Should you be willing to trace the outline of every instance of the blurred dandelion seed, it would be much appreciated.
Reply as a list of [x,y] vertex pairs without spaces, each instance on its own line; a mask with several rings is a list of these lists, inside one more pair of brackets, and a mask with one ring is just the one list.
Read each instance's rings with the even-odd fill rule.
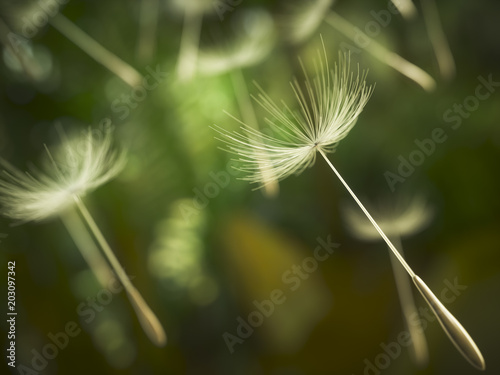
[[[160,322],[131,282],[81,199],[86,194],[115,177],[125,166],[125,152],[118,152],[112,149],[111,131],[96,139],[90,130],[81,136],[67,139],[61,129],[62,144],[53,156],[46,146],[48,158],[45,165],[45,172],[36,170],[23,173],[2,159],[0,161],[6,169],[0,179],[0,201],[3,205],[2,214],[19,222],[40,221],[55,216],[63,216],[63,221],[72,235],[74,231],[80,231],[82,227],[78,221],[74,221],[67,211],[76,206],[126,291],[130,301],[145,332],[155,345],[162,346],[166,343],[166,335]],[[103,272],[109,272],[102,267],[102,259],[94,254],[92,245],[81,253],[102,282]],[[78,247],[89,245],[89,236],[81,234],[73,238]]]
[[186,12],[184,22],[184,27],[181,36],[181,44],[177,66],[177,72],[178,78],[182,81],[186,81],[190,79],[194,76],[196,63],[198,52],[198,47],[200,36],[202,23],[202,19],[200,15],[187,9]]
[[[230,46],[209,50],[200,50],[200,54],[198,64],[199,71],[203,74],[216,74],[229,73],[233,89],[239,109],[240,115],[245,123],[259,132],[259,124],[256,117],[242,69],[245,67],[257,64],[269,55],[275,43],[275,39],[273,33],[273,24],[271,18],[267,13],[257,12],[251,14],[246,14],[245,21],[250,24],[251,33],[246,33],[245,36],[236,38],[237,42]],[[269,183],[264,186],[264,192],[267,197],[276,197],[279,193],[279,185],[277,181],[270,176]],[[264,169],[261,173],[266,173]]]
[[[33,55],[31,48],[31,43],[23,38],[18,36],[11,31],[10,27],[5,23],[0,16],[0,41],[5,47],[3,54],[4,59],[7,65],[8,57],[9,55],[13,57],[12,59],[16,61],[25,73],[28,78],[36,83],[38,77],[37,70],[38,67],[35,62],[32,55]],[[14,35],[16,35],[15,40],[18,45],[14,45],[14,38],[8,37]]]
[[437,6],[435,0],[421,0],[423,16],[431,44],[438,63],[441,76],[449,81],[455,76],[456,70],[455,61],[445,34],[443,30]]
[[5,64],[9,69],[15,73],[23,73],[23,75],[35,83],[39,83],[38,87],[47,87],[50,83],[50,78],[54,76],[54,66],[52,54],[44,46],[34,45],[27,41],[26,43],[16,48],[7,48],[4,50],[3,57]]
[[[427,205],[422,197],[416,197],[388,212],[384,212],[378,220],[380,226],[399,250],[404,258],[401,238],[409,236],[421,231],[429,224],[433,216],[433,209]],[[424,366],[428,361],[428,347],[422,328],[409,322],[412,316],[418,316],[418,311],[415,304],[409,277],[389,248],[389,254],[401,307],[407,329],[410,334],[412,344],[410,348],[412,357],[417,365]],[[354,237],[366,241],[377,241],[381,239],[380,235],[367,218],[352,206],[344,206],[342,211],[348,229]]]
[[[410,199],[402,198],[400,203],[395,205],[393,202],[388,202],[381,205],[380,217],[377,221],[389,238],[394,236],[403,238],[411,236],[421,231],[429,225],[434,216],[434,211],[432,207],[427,204],[425,199],[420,196],[416,196]],[[347,228],[355,238],[365,241],[375,241],[380,240],[380,236],[371,223],[353,207],[348,206],[344,206],[342,211],[345,219],[348,225]]]
[[404,18],[408,20],[412,19],[416,16],[417,12],[417,10],[412,0],[393,0],[391,1]]
[[187,81],[193,78],[196,72],[203,16],[203,14],[213,7],[213,2],[209,0],[172,0],[173,6],[182,10],[184,14],[183,27],[181,35],[179,55],[177,63],[177,76],[180,81]]
[[130,86],[135,87],[141,85],[143,77],[137,70],[109,51],[69,20],[61,14],[55,14],[49,21],[52,26],[86,53],[92,58],[117,76]]
[[282,16],[282,26],[287,32],[286,36],[289,41],[293,43],[300,43],[304,41],[315,32],[324,21],[336,30],[357,44],[359,39],[365,41],[365,45],[359,47],[365,50],[381,62],[391,67],[415,82],[427,91],[433,91],[436,85],[435,80],[425,71],[394,52],[390,51],[385,47],[374,40],[364,33],[358,28],[330,9],[334,2],[333,0],[314,0],[314,1],[299,3],[292,7],[290,4],[288,13]]
[[239,28],[235,30],[230,40],[218,42],[216,46],[200,48],[197,63],[197,73],[204,75],[216,75],[228,73],[235,69],[241,69],[257,65],[269,56],[275,46],[276,42],[274,27],[274,23],[270,14],[262,10],[251,10],[238,13],[238,24],[244,24],[248,26],[242,30]]
[[31,172],[23,172],[12,166],[4,160],[0,160],[5,169],[3,177],[0,181],[0,195],[4,207],[3,214],[10,218],[21,222],[40,221],[59,214],[68,208],[74,205],[75,197],[81,197],[115,177],[123,168],[125,164],[125,152],[119,153],[111,149],[111,137],[109,133],[102,139],[93,138],[90,130],[81,137],[75,137],[65,140],[53,156],[45,146],[48,157],[44,164],[45,174],[38,170]]
[[74,209],[71,208],[61,213],[61,219],[84,259],[103,288],[107,287],[109,282],[114,276],[113,272],[104,258],[101,254],[97,246],[91,236],[88,232],[83,222]]
[[330,10],[325,19],[326,23],[348,38],[356,42],[356,37],[369,42],[364,49],[381,62],[391,67],[415,82],[425,90],[429,92],[434,90],[436,86],[436,82],[429,74],[419,67],[410,62],[394,52],[388,50],[388,49],[371,38],[338,14]]
[[335,2],[335,0],[314,0],[306,2],[301,1],[297,2],[287,2],[283,5],[287,7],[287,12],[281,16],[281,22],[283,29],[287,32],[284,36],[290,43],[298,44],[303,42],[313,35],[322,23],[326,14],[330,8]]
[[[422,280],[411,268],[330,161],[325,154],[334,152],[336,144],[345,137],[355,124],[373,90],[365,83],[366,71],[360,74],[359,68],[356,76],[350,70],[350,59],[341,56],[339,63],[334,70],[330,70],[323,43],[323,55],[318,50],[318,60],[314,62],[314,78],[310,79],[303,65],[306,92],[304,93],[296,79],[291,83],[300,111],[293,111],[283,102],[283,111],[261,89],[256,101],[272,116],[273,121],[266,119],[279,136],[270,136],[257,131],[242,123],[241,132],[229,132],[215,125],[214,129],[222,136],[218,139],[227,144],[226,151],[239,155],[240,169],[250,175],[242,179],[264,186],[269,183],[268,176],[281,180],[293,174],[298,174],[315,163],[316,153],[320,154],[372,224],[409,275],[417,288],[435,314],[442,327],[459,352],[476,368],[484,370],[485,363],[481,353],[472,339],[459,322],[442,304]],[[264,164],[264,171],[269,173],[262,173],[260,164]]]
[[154,55],[156,48],[156,42],[157,38],[156,36],[158,24],[159,0],[141,0],[139,7],[139,30],[136,48],[136,56],[139,61],[145,64],[149,62]]

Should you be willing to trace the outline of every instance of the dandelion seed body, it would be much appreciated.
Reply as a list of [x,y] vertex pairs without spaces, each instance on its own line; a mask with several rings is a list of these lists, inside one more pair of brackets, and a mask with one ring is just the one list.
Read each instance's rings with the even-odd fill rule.
[[122,170],[125,164],[125,153],[116,151],[111,148],[111,135],[106,135],[101,139],[94,139],[90,131],[79,137],[75,137],[65,141],[53,156],[47,148],[48,159],[44,166],[44,172],[37,170],[23,173],[4,160],[0,159],[1,163],[5,169],[3,176],[0,180],[0,195],[3,206],[2,215],[21,222],[40,221],[59,214],[74,204],[74,196],[82,197],[113,178]]
[[[481,370],[485,370],[485,362],[476,344],[460,324],[439,301],[423,281],[418,277],[361,202],[325,154],[335,151],[335,147],[351,130],[371,95],[372,88],[367,86],[365,81],[366,73],[355,76],[349,71],[349,60],[342,59],[333,72],[329,68],[325,49],[323,44],[323,59],[315,62],[315,77],[311,80],[307,74],[305,81],[306,93],[303,92],[296,79],[291,83],[300,111],[293,111],[283,102],[284,110],[280,109],[262,89],[256,100],[272,117],[268,122],[279,136],[271,136],[252,129],[242,123],[241,132],[230,132],[218,127],[214,127],[222,136],[221,140],[226,143],[227,151],[238,155],[242,165],[240,169],[249,174],[245,179],[263,186],[269,183],[267,176],[280,180],[294,174],[300,174],[304,169],[313,165],[316,158],[316,153],[320,154],[355,201],[412,279],[416,287],[435,313],[443,329],[462,355],[474,366]],[[267,163],[263,159],[263,155],[267,155]]]
[[318,50],[319,61],[315,66],[315,78],[310,80],[301,61],[306,76],[304,92],[296,79],[290,84],[299,105],[300,111],[293,111],[283,102],[283,111],[258,85],[259,93],[254,99],[272,116],[266,121],[278,136],[269,136],[242,123],[241,132],[230,132],[218,127],[214,128],[222,135],[221,140],[226,143],[228,151],[238,155],[243,163],[241,170],[250,174],[244,179],[262,186],[270,183],[269,176],[279,181],[293,174],[299,174],[305,169],[313,165],[318,151],[333,152],[337,143],[345,137],[355,124],[358,117],[373,91],[365,82],[366,72],[358,73],[356,78],[349,68],[349,57],[343,56],[333,70],[329,69],[325,51],[323,48],[323,58]]
[[[96,139],[90,130],[82,136],[64,139],[62,145],[53,156],[46,146],[48,161],[45,166],[45,172],[37,171],[24,173],[0,159],[6,170],[0,180],[0,202],[3,207],[1,213],[5,216],[21,222],[39,221],[60,215],[72,236],[72,230],[82,227],[75,226],[68,219],[68,209],[76,206],[123,286],[146,334],[158,347],[166,344],[166,335],[160,322],[131,282],[96,224],[81,199],[86,194],[113,178],[122,170],[125,164],[125,153],[114,150],[111,146],[112,140],[110,131]],[[88,248],[82,254],[100,281],[107,269],[102,267],[102,259],[91,252],[93,248]],[[73,237],[77,247],[89,245],[88,236]]]

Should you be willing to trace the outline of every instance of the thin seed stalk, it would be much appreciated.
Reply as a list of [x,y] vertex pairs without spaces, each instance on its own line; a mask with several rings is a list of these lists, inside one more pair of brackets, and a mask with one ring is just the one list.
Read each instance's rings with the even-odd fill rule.
[[133,285],[116,257],[84,204],[79,197],[75,196],[76,205],[104,253],[104,254],[114,269],[118,278],[124,287],[131,303],[138,317],[140,323],[145,332],[153,343],[158,346],[165,346],[167,338],[163,328],[157,317],[149,307],[141,295]]
[[[409,277],[403,268],[402,268],[397,259],[391,251],[389,253],[391,262],[401,307],[405,321],[407,330],[410,334],[412,344],[411,347],[413,358],[418,365],[423,366],[428,362],[428,348],[424,333],[420,325],[415,325],[410,322],[411,317],[418,315],[418,312],[415,303]],[[400,248],[400,254],[404,257],[401,241],[399,237],[392,236],[392,241],[399,250]]]
[[406,270],[411,277],[416,275],[406,261],[385,234],[360,201],[355,194],[350,188],[343,178],[330,161],[326,156],[322,150],[318,149],[319,152],[336,175],[347,190],[358,205],[387,244],[389,248]]
[[102,287],[106,287],[114,275],[108,264],[102,255],[99,250],[84,224],[74,209],[73,208],[61,215],[61,219],[84,259],[92,271]]
[[387,65],[398,71],[418,84],[427,91],[433,91],[436,86],[436,82],[430,75],[420,68],[397,54],[389,50],[368,36],[360,30],[335,12],[330,11],[324,20],[328,24],[348,38],[355,42],[360,37],[369,44],[362,47],[376,58]]
[[319,152],[364,213],[384,240],[396,258],[407,271],[416,287],[435,315],[441,326],[451,341],[462,355],[475,367],[481,370],[485,370],[485,361],[479,349],[469,334],[456,318],[449,312],[425,283],[411,268],[366,209],[321,149],[318,149]]
[[434,0],[423,0],[421,3],[423,16],[431,44],[435,54],[441,75],[446,79],[450,80],[456,74],[456,68],[452,52],[451,52],[450,47],[442,27],[437,6]]
[[96,61],[116,75],[131,87],[139,86],[142,82],[142,76],[138,71],[118,57],[105,48],[61,14],[57,14],[50,19],[51,25]]
[[183,29],[181,35],[181,39],[179,55],[177,65],[177,75],[180,81],[187,81],[193,78],[196,71],[198,56],[199,43],[202,24],[202,16],[198,11],[193,9],[188,5],[185,10]]

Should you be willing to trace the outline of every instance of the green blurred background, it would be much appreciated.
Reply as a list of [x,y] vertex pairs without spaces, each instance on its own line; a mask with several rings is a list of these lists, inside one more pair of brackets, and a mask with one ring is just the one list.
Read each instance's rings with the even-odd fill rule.
[[[169,74],[154,88],[124,105],[134,90],[47,23],[21,43],[21,54],[34,74],[30,77],[16,55],[8,51],[9,31],[22,37],[25,21],[38,16],[46,2],[2,1],[1,12],[3,42],[0,91],[0,156],[23,170],[43,157],[45,143],[50,146],[59,143],[55,123],[75,129],[114,127],[117,142],[128,149],[128,163],[121,175],[84,199],[129,275],[164,325],[170,340],[165,348],[154,347],[143,333],[124,294],[117,294],[88,324],[77,312],[79,305],[102,290],[59,220],[14,226],[9,220],[0,219],[2,278],[7,278],[7,261],[16,261],[17,309],[17,363],[32,367],[33,350],[40,352],[49,341],[48,334],[63,331],[66,324],[74,320],[82,330],[45,368],[43,374],[259,374],[282,375],[321,374],[467,374],[477,373],[454,348],[436,321],[425,329],[430,351],[429,365],[421,369],[413,363],[406,348],[382,370],[366,370],[383,351],[381,344],[394,342],[405,329],[387,250],[382,242],[365,243],[352,237],[342,215],[342,208],[353,202],[323,160],[300,175],[281,182],[279,196],[269,197],[227,171],[231,156],[223,151],[211,124],[234,130],[240,125],[224,113],[223,109],[241,119],[233,82],[243,77],[250,93],[256,93],[255,80],[274,98],[295,106],[289,82],[294,75],[302,79],[298,55],[309,65],[323,37],[330,62],[337,61],[338,51],[351,42],[324,22],[302,43],[289,43],[290,14],[300,12],[299,2],[251,0],[235,1],[70,1],[61,8],[61,13],[106,48],[145,75],[158,69]],[[496,1],[438,1],[443,28],[456,61],[456,75],[450,81],[441,78],[417,0],[418,16],[409,22],[396,14],[374,39],[427,71],[438,83],[430,93],[362,50],[352,51],[351,60],[369,71],[368,82],[377,87],[353,130],[329,158],[364,202],[396,202],[405,197],[424,196],[435,215],[427,229],[402,240],[406,255],[413,268],[439,296],[447,280],[467,286],[448,307],[465,326],[484,354],[488,374],[499,374],[500,258],[499,93],[495,91],[464,118],[455,131],[442,115],[475,93],[479,75],[500,82],[500,3]],[[179,81],[176,70],[187,4],[193,3],[192,20],[201,22],[199,70],[191,79]],[[443,128],[448,138],[392,192],[383,174],[387,171],[396,173],[400,160],[417,148],[414,141],[430,137],[434,128]],[[236,335],[239,317],[245,320],[256,308],[253,302],[268,299],[275,288],[283,291],[286,298],[251,336],[229,350],[222,334]],[[319,240],[329,237],[341,246],[294,290],[281,277],[312,254]],[[375,18],[372,13],[387,9],[387,1],[339,1],[331,8],[361,29]],[[221,58],[256,38],[255,52],[242,56],[247,66],[210,74],[210,58]],[[266,113],[253,102],[261,127]],[[2,319],[2,345],[6,344],[7,323]],[[417,306],[426,307],[422,297],[415,295]],[[2,296],[7,296],[6,283],[2,282]]]

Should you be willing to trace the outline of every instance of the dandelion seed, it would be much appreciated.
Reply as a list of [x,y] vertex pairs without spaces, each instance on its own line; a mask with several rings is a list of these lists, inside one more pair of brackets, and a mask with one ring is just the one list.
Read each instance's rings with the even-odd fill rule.
[[[409,237],[421,231],[429,225],[434,216],[434,210],[428,205],[423,197],[416,196],[410,199],[404,198],[397,204],[388,202],[381,205],[380,217],[377,221],[388,237]],[[349,206],[344,206],[342,211],[348,225],[347,229],[357,238],[364,241],[373,241],[380,240],[380,235],[366,218],[357,210]]]
[[116,75],[131,87],[139,86],[142,82],[143,77],[137,70],[104,47],[65,17],[61,14],[55,14],[49,21],[51,25],[72,42],[100,64]]
[[315,30],[321,25],[323,21],[345,36],[353,41],[358,45],[361,39],[363,42],[363,46],[359,46],[377,59],[415,82],[427,91],[433,91],[436,85],[435,81],[430,75],[420,68],[396,53],[391,51],[371,38],[338,14],[330,9],[334,2],[333,0],[316,0],[312,1],[298,3],[294,8],[290,4],[288,14],[282,16],[282,25],[286,32],[286,39],[293,43],[301,43],[314,33]]
[[218,126],[216,130],[224,136],[221,140],[228,144],[228,151],[238,154],[243,162],[241,170],[250,174],[242,179],[264,186],[272,182],[269,178],[281,180],[293,174],[298,174],[314,164],[317,152],[333,152],[338,142],[344,138],[355,124],[371,94],[372,88],[367,86],[365,80],[366,72],[358,73],[356,77],[350,70],[350,58],[343,56],[333,70],[329,69],[325,49],[323,58],[318,50],[318,59],[315,63],[315,78],[310,80],[301,61],[306,76],[304,92],[296,79],[291,85],[299,105],[300,111],[293,111],[283,102],[284,111],[258,86],[260,92],[255,99],[272,117],[265,122],[281,137],[273,137],[257,131],[242,123],[242,133],[226,131]]
[[359,38],[366,42],[364,48],[369,53],[383,63],[391,67],[415,82],[425,90],[430,92],[434,90],[436,86],[436,82],[429,74],[419,67],[410,62],[399,55],[389,50],[385,47],[371,38],[338,14],[331,10],[325,18],[325,22],[348,38],[355,41]]
[[[420,231],[429,224],[433,216],[433,210],[427,205],[421,197],[415,197],[409,202],[384,213],[378,221],[379,225],[404,257],[401,238],[409,236]],[[428,348],[424,333],[420,326],[414,324],[409,320],[419,314],[414,300],[409,277],[389,248],[389,253],[397,289],[406,327],[411,337],[411,355],[417,365],[424,366],[428,360]],[[376,241],[381,239],[380,235],[367,218],[352,206],[344,206],[342,211],[347,224],[347,228],[356,238],[367,241]]]
[[239,18],[241,24],[248,25],[244,32],[238,28],[228,41],[218,43],[218,46],[200,48],[197,63],[197,73],[210,76],[228,73],[236,69],[240,70],[247,67],[254,66],[261,62],[268,57],[275,45],[276,39],[274,33],[274,23],[269,13],[261,10],[244,11]]
[[209,0],[173,0],[171,4],[174,10],[180,10],[184,13],[183,28],[181,35],[180,48],[177,66],[177,75],[180,81],[187,81],[193,78],[196,72],[200,37],[201,33],[203,14],[213,7],[213,2]]
[[156,36],[158,24],[159,12],[160,5],[158,0],[141,0],[139,14],[139,29],[138,38],[136,46],[136,58],[143,63],[148,63],[155,54],[156,44],[157,39]]
[[[68,19],[61,14],[57,4],[48,5],[44,3],[18,1],[20,2],[12,2],[3,9],[1,9],[0,13],[4,11],[7,14],[0,14],[0,17],[4,17],[5,22],[0,21],[0,40],[12,39],[13,35],[17,39],[14,46],[12,41],[7,41],[10,45],[9,49],[16,53],[28,74],[30,74],[36,78],[36,74],[33,70],[40,61],[30,62],[23,54],[22,50],[17,51],[20,44],[28,44],[25,40],[13,33],[5,33],[7,21],[14,23],[14,29],[18,34],[23,35],[27,32],[32,34],[26,37],[32,38],[45,23],[49,23],[64,36],[97,62],[116,75],[131,87],[135,87],[141,84],[143,77],[137,70],[104,47]],[[29,31],[25,31],[26,19],[35,20],[36,15],[43,15],[47,19],[40,25],[38,21],[33,22],[36,24],[29,27]]]
[[[229,73],[241,117],[246,124],[258,131],[259,126],[245,80],[242,68],[256,64],[269,55],[274,44],[274,39],[272,30],[274,26],[270,17],[267,13],[258,12],[246,13],[244,20],[246,24],[251,23],[251,27],[252,33],[238,38],[234,46],[228,47],[225,52],[218,50],[200,51],[199,70],[202,74],[216,74]],[[264,187],[265,194],[269,197],[274,197],[278,195],[279,191],[279,183],[270,177],[271,182]]]
[[287,2],[284,4],[288,9],[285,15],[281,16],[281,23],[285,33],[284,37],[292,43],[297,44],[302,43],[314,34],[323,21],[326,14],[336,0],[312,0],[314,1]]
[[417,13],[417,10],[412,0],[393,0],[391,1],[404,18],[408,20],[414,18]]
[[[36,82],[45,79],[47,74],[47,69],[41,69],[40,65],[34,56],[33,48],[30,42],[20,37],[13,33],[8,25],[7,25],[0,16],[0,42],[4,45],[3,58],[7,66],[16,71],[22,70],[31,81]],[[14,39],[11,35],[16,35]]]
[[423,16],[427,30],[438,64],[440,72],[442,77],[448,80],[454,77],[456,70],[455,62],[447,39],[442,27],[436,2],[433,0],[422,0],[422,8]]
[[125,154],[117,152],[111,148],[111,137],[108,133],[102,140],[94,139],[90,131],[83,136],[67,139],[53,156],[46,147],[48,157],[44,164],[45,174],[38,170],[23,173],[2,159],[2,163],[5,168],[3,179],[0,180],[0,192],[4,215],[17,221],[23,222],[43,220],[55,215],[74,205],[75,197],[82,197],[113,178],[123,169],[125,162]]
[[70,208],[60,215],[62,221],[76,245],[85,261],[89,266],[98,281],[103,288],[107,288],[109,281],[115,276],[105,259],[101,254],[93,239],[86,229],[85,225],[74,209]]
[[[305,94],[296,80],[291,85],[296,97],[299,110],[294,112],[283,101],[283,111],[261,89],[257,101],[272,117],[267,121],[278,135],[273,137],[254,130],[242,123],[242,132],[230,132],[218,127],[214,127],[222,136],[221,140],[226,143],[227,151],[238,155],[242,170],[249,174],[245,179],[262,186],[270,182],[267,176],[271,175],[276,179],[281,180],[293,174],[299,174],[306,168],[314,164],[317,152],[320,154],[387,244],[397,259],[409,274],[416,287],[434,312],[443,329],[461,354],[474,366],[479,369],[485,369],[485,363],[481,353],[472,339],[461,325],[438,300],[423,281],[415,273],[363,205],[327,157],[327,153],[333,152],[337,143],[345,137],[352,128],[371,95],[372,88],[365,83],[366,73],[360,73],[358,68],[357,76],[350,71],[348,58],[341,58],[334,70],[330,70],[326,56],[326,51],[323,44],[323,55],[318,51],[319,61],[315,61],[315,75],[313,79],[309,78],[304,67],[305,79]],[[268,175],[260,171],[260,164],[265,161],[264,172],[275,172]]]
[[[94,137],[90,130],[82,136],[64,140],[61,146],[53,156],[46,147],[48,158],[43,172],[36,170],[31,173],[24,173],[0,159],[6,169],[0,179],[0,202],[3,206],[2,215],[21,222],[40,221],[56,216],[67,215],[69,209],[76,207],[80,213],[126,291],[130,301],[146,334],[157,346],[163,346],[166,342],[166,336],[161,324],[129,279],[83,202],[82,197],[116,176],[125,166],[125,153],[112,149],[112,140],[110,131],[99,138]],[[69,231],[82,229],[77,223],[71,221],[71,217],[63,216],[63,222],[69,226]],[[88,237],[73,237],[78,247],[88,245]],[[101,260],[92,255],[98,264],[89,261],[89,265],[94,269],[102,267]],[[88,251],[92,252],[92,247],[82,254],[88,261]],[[100,272],[97,277],[103,276]]]

